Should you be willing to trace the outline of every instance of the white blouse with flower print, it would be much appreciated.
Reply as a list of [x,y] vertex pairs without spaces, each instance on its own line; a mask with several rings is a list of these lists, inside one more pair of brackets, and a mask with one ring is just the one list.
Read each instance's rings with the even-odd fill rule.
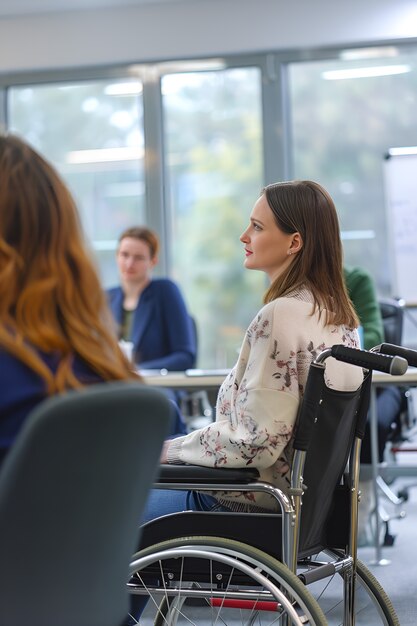
[[[217,398],[216,421],[212,424],[169,442],[166,449],[168,463],[186,463],[212,467],[254,467],[259,470],[261,479],[274,484],[286,491],[289,485],[289,472],[292,456],[291,440],[299,404],[303,394],[310,363],[323,349],[334,344],[341,344],[351,347],[360,347],[357,329],[349,329],[343,326],[326,325],[325,311],[312,313],[312,295],[306,290],[302,290],[285,297],[276,299],[263,307],[248,328],[235,366],[222,384]],[[360,368],[330,359],[326,361],[326,384],[335,389],[349,391],[358,388],[362,381],[362,372]],[[275,501],[267,494],[223,492],[215,494],[219,500],[234,510],[270,510],[276,507]]]

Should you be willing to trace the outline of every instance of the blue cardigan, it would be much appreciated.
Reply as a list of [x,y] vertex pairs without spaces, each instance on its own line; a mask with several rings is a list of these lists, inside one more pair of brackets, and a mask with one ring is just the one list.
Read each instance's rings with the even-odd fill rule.
[[[138,305],[133,314],[132,333],[131,340],[134,345],[135,360],[139,365],[141,369],[165,369],[173,371],[182,371],[195,366],[196,354],[196,341],[191,319],[187,311],[183,298],[177,285],[170,280],[161,278],[152,280],[142,292]],[[117,324],[122,324],[124,294],[120,286],[107,291],[110,307]]]
[[[4,350],[0,348],[0,462],[2,461],[7,451],[13,443],[23,423],[30,412],[47,397],[45,382],[40,376],[21,361]],[[93,372],[79,359],[75,359],[73,371],[84,384],[92,384],[101,382],[99,376]],[[57,355],[46,354],[42,353],[42,358],[52,371],[56,370],[59,360]]]
[[[21,361],[4,350],[0,348],[0,465],[16,438],[24,422],[32,410],[47,397],[45,381],[35,372]],[[74,361],[73,372],[82,383],[87,385],[103,382],[99,375],[94,372],[80,359],[76,357]],[[185,428],[184,421],[175,403],[171,401],[171,435],[184,434]],[[42,358],[51,371],[55,371],[59,362],[59,355],[41,353]],[[169,396],[165,389],[161,390]]]

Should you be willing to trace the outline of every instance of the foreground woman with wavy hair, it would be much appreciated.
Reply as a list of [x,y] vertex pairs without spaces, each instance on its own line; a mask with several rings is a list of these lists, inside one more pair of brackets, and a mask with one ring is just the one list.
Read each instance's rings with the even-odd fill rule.
[[96,270],[85,245],[75,204],[66,186],[56,171],[41,155],[20,139],[12,135],[0,136],[0,463],[13,442],[24,420],[32,408],[48,395],[106,380],[139,379],[119,349],[117,338],[112,333],[113,324]]

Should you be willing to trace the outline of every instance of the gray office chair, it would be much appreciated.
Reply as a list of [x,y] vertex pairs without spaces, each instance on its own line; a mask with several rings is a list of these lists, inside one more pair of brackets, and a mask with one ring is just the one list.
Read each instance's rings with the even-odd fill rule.
[[387,298],[380,298],[378,302],[380,309],[384,328],[385,342],[396,345],[402,345],[404,310],[404,303],[402,300],[398,300]]
[[[404,305],[404,301],[387,298],[382,298],[378,300],[382,318],[384,331],[385,343],[403,346]],[[404,414],[400,415],[402,421],[404,418]],[[399,395],[400,394],[400,390],[397,390]],[[407,403],[403,402],[403,406]],[[403,390],[401,393],[405,394]]]
[[118,382],[98,384],[81,391],[75,391],[48,399],[29,416],[15,444],[6,458],[0,472],[0,626],[119,626],[129,610],[126,587],[130,558],[137,545],[140,520],[149,489],[153,481],[162,443],[168,429],[171,405],[163,393],[136,383]]
[[[403,346],[402,340],[403,336],[404,310],[404,301],[387,298],[379,298],[378,303],[380,308],[384,332],[384,340],[386,344],[393,344],[399,346]],[[395,391],[398,395],[397,403],[400,403],[400,396],[402,392],[396,388]]]

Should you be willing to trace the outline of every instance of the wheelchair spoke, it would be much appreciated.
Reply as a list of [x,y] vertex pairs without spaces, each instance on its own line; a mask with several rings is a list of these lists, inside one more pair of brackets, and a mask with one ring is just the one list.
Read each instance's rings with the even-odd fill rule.
[[131,567],[132,573],[141,574],[136,578],[138,586],[128,586],[132,594],[151,597],[139,623],[144,626],[184,626],[190,624],[218,626],[270,626],[280,624],[284,626],[322,626],[327,623],[318,606],[300,581],[287,567],[260,551],[231,540],[210,537],[198,538],[193,537],[164,542],[143,551],[134,557]]

